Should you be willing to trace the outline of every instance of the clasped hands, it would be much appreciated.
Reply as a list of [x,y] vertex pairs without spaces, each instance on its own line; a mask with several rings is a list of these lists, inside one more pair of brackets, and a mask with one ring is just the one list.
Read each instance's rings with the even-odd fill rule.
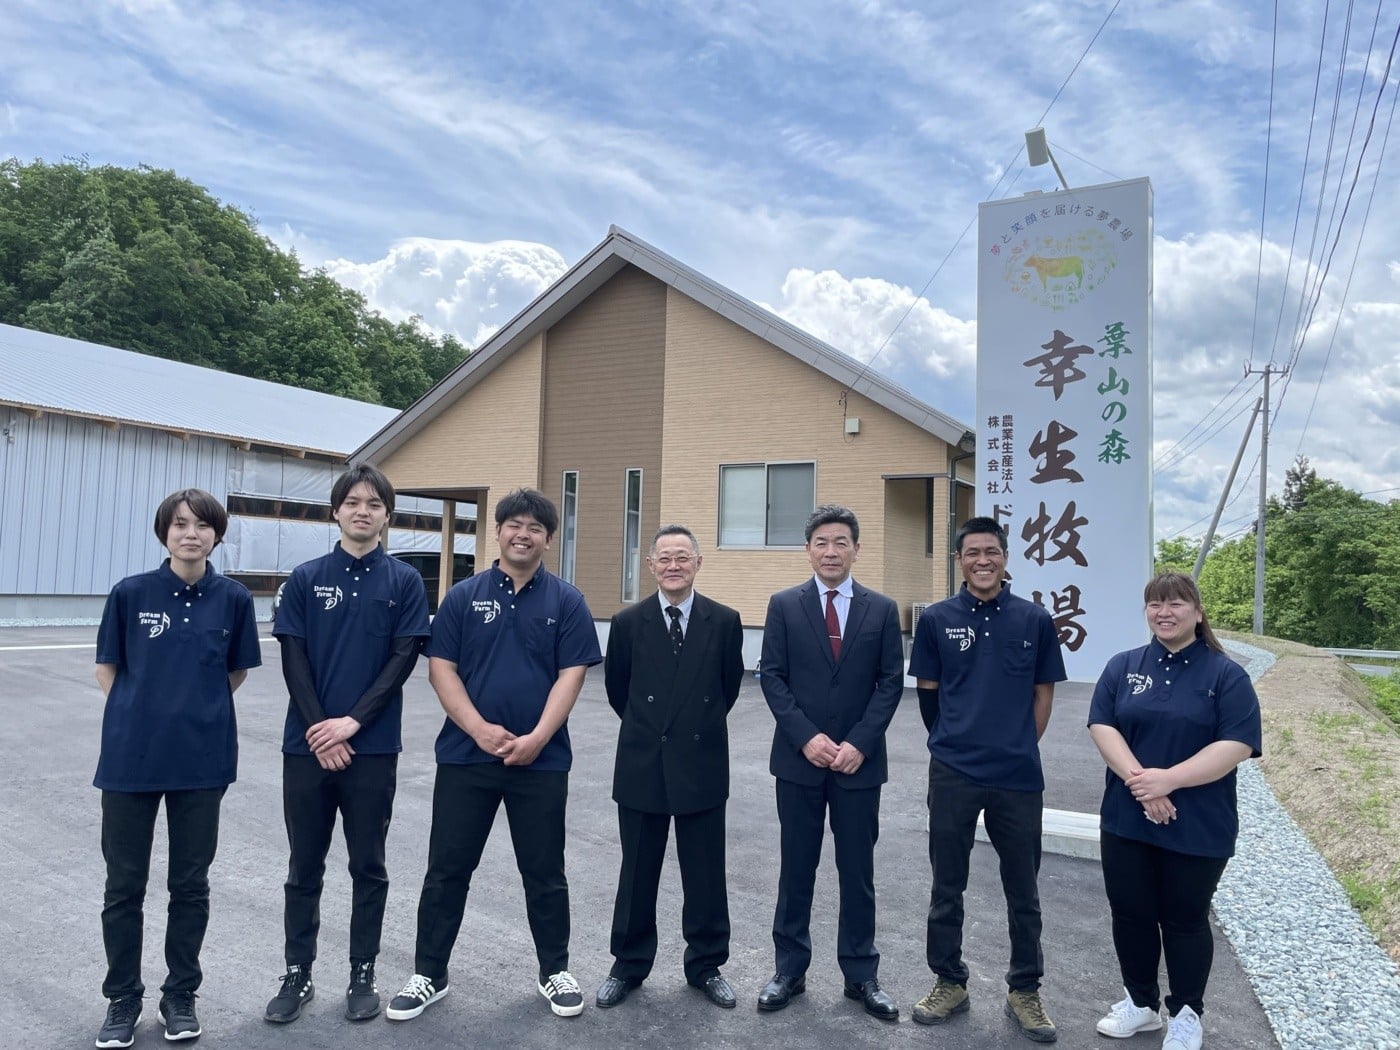
[[1177,818],[1177,810],[1168,795],[1176,786],[1169,771],[1157,768],[1141,769],[1133,768],[1124,782],[1133,796],[1143,807],[1145,816],[1155,824],[1165,824]]
[[323,769],[337,771],[347,768],[355,752],[348,741],[361,727],[357,720],[349,716],[328,718],[309,727],[305,736],[308,745]]
[[838,773],[853,774],[862,766],[865,757],[861,751],[848,741],[836,744],[825,733],[818,733],[802,746],[802,752],[808,761],[819,768],[828,768]]
[[481,728],[471,736],[480,749],[487,754],[500,758],[506,766],[525,766],[533,763],[546,741],[534,733],[517,736],[499,724],[483,722]]

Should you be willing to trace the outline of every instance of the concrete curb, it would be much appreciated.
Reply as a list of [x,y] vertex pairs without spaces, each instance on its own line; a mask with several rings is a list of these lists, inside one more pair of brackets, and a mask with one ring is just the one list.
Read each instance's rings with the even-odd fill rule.
[[[1043,812],[1042,851],[1064,856],[1097,861],[1100,857],[1099,814],[1089,814],[1046,808]],[[982,818],[979,814],[975,838],[983,843],[989,841]]]

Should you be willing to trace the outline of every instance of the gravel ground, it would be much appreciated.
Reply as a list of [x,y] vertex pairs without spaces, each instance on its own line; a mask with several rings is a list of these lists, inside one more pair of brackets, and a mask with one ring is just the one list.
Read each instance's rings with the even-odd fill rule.
[[[1255,763],[1241,765],[1238,786],[1241,827],[1237,853],[1227,868],[1214,901],[1214,910],[1267,1014],[1283,1050],[1400,1050],[1400,973],[1359,917],[1325,862],[1272,793]],[[1225,646],[1240,657],[1255,681],[1275,660],[1268,652],[1240,642],[1224,641]]]

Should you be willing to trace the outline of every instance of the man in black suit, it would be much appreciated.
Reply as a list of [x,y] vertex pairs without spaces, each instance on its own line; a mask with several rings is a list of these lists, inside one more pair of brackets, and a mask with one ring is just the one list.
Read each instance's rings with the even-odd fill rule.
[[666,525],[653,538],[647,563],[659,586],[658,594],[620,612],[612,618],[605,660],[605,682],[608,701],[622,719],[616,756],[613,796],[618,805],[622,861],[609,945],[616,962],[595,997],[598,1008],[619,1005],[650,973],[657,948],[656,897],[670,823],[674,819],[684,898],[682,924],[687,947],[684,958],[685,979],[720,1007],[734,1008],[735,996],[719,969],[728,960],[730,927],[727,904],[725,861],[725,803],[729,792],[727,715],[737,698],[743,673],[742,626],[738,613],[695,592],[693,586],[702,561],[694,534],[682,525]]
[[777,722],[770,758],[781,830],[779,892],[773,927],[777,971],[758,997],[760,1011],[780,1010],[805,989],[805,973],[811,960],[810,915],[825,818],[829,809],[840,889],[838,952],[847,997],[862,1001],[867,1012],[883,1020],[898,1020],[898,1007],[877,981],[879,954],[875,947],[874,847],[878,836],[880,788],[888,777],[884,734],[902,696],[904,671],[902,641],[895,601],[855,583],[850,574],[859,552],[859,524],[853,512],[840,505],[818,506],[805,527],[806,548],[815,578],[772,596],[767,611],[760,668],[763,692]]

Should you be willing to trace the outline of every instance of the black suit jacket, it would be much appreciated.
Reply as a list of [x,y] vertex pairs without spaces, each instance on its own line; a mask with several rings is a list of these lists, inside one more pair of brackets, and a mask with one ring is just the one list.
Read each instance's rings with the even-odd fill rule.
[[660,601],[655,594],[613,616],[604,663],[607,700],[622,718],[615,763],[613,799],[621,805],[644,812],[675,814],[693,813],[722,804],[729,795],[729,761],[726,717],[736,700],[744,672],[742,652],[743,630],[738,612],[696,593],[680,657],[674,657]]
[[[885,783],[888,775],[884,735],[902,696],[904,675],[903,647],[896,602],[853,581],[853,591],[839,660],[833,659],[825,623],[822,595],[812,580],[771,596],[763,637],[760,675],[763,692],[777,722],[770,757],[770,772],[778,778],[815,787],[830,775],[840,787],[865,788]],[[800,749],[820,731],[837,744],[848,741],[864,754],[863,765],[853,774],[834,773],[810,763]]]

